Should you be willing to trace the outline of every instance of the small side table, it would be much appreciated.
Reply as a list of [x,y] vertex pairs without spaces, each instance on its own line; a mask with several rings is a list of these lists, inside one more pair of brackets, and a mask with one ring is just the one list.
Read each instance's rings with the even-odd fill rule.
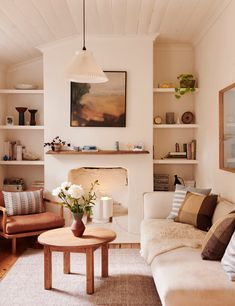
[[38,238],[38,242],[44,246],[44,288],[48,290],[52,289],[52,251],[58,251],[64,253],[64,273],[69,275],[70,271],[70,252],[81,253],[86,253],[86,288],[87,294],[94,294],[94,251],[100,247],[101,247],[101,258],[102,262],[101,267],[101,273],[102,277],[108,277],[108,243],[112,241],[116,238],[115,232],[103,228],[95,227],[90,228],[86,228],[85,232],[81,238],[75,237],[72,233],[70,228],[61,228],[47,231],[41,234]]

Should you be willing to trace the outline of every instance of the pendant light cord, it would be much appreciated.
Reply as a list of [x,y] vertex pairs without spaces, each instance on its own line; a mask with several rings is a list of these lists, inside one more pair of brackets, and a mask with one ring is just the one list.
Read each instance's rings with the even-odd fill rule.
[[85,43],[85,0],[83,0],[83,50],[86,50]]

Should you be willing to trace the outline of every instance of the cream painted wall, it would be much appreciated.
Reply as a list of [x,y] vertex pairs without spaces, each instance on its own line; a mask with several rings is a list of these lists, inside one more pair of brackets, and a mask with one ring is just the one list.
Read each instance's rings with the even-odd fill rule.
[[198,152],[199,164],[197,170],[197,180],[201,186],[208,187],[212,187],[214,191],[231,200],[235,201],[235,174],[223,171],[219,169],[219,118],[218,95],[218,91],[230,84],[235,82],[235,41],[234,37],[235,19],[235,1],[232,1],[223,13],[217,20],[206,35],[195,47],[195,66],[199,79],[199,92],[196,99],[196,111],[197,115],[200,119],[200,127],[198,132],[198,136],[200,140],[198,146]]
[[75,52],[81,45],[81,39],[71,39],[42,48],[44,60],[45,118],[45,141],[49,141],[58,135],[64,140],[68,141],[75,145],[83,146],[89,144],[96,145],[102,149],[114,149],[115,140],[120,142],[120,149],[125,149],[126,144],[142,141],[150,153],[149,155],[129,156],[125,155],[107,156],[60,156],[45,155],[45,178],[46,188],[50,191],[66,179],[70,169],[86,166],[95,167],[123,167],[128,170],[129,188],[129,197],[128,206],[129,212],[128,227],[131,232],[139,232],[139,225],[142,218],[142,193],[148,191],[152,191],[152,129],[153,81],[153,42],[151,37],[129,38],[115,38],[92,38],[88,40],[87,47],[92,50],[98,62],[104,70],[127,70],[127,128],[114,128],[70,127],[70,84],[65,78],[65,71]]

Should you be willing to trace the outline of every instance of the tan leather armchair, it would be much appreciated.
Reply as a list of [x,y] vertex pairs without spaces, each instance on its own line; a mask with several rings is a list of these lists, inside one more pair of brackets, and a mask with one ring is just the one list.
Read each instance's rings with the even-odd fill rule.
[[58,207],[60,210],[58,215],[54,213],[46,211],[46,206],[48,202],[56,205],[54,202],[44,199],[45,212],[41,213],[25,215],[7,216],[6,208],[4,206],[4,201],[2,192],[0,190],[0,235],[7,239],[12,239],[12,253],[15,254],[16,252],[16,239],[18,238],[32,236],[36,236],[47,230],[64,226],[65,222],[63,215],[63,206]]

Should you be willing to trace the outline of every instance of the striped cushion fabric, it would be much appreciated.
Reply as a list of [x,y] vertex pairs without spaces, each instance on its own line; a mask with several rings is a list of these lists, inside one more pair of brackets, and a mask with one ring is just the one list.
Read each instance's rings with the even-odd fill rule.
[[235,232],[234,232],[227,247],[221,262],[224,269],[226,273],[231,281],[235,281]]
[[185,199],[181,206],[179,210],[178,216],[175,219],[176,222],[180,222],[193,225],[199,229],[206,231],[207,229],[208,231],[211,226],[212,222],[212,217],[217,204],[217,195],[208,195],[210,196],[196,194],[190,193],[192,192],[187,192]]
[[202,249],[202,253],[201,255],[203,259],[212,260],[221,260],[223,256],[227,246],[234,232],[235,228],[235,211],[232,211],[232,212],[221,218],[215,222],[207,234],[203,243]]
[[175,189],[175,191],[173,201],[172,209],[167,219],[175,219],[178,215],[179,210],[185,198],[187,191],[189,191],[193,193],[203,194],[206,195],[210,194],[211,190],[212,189],[203,189],[199,188],[187,187],[182,185],[176,184]]
[[7,192],[3,191],[4,200],[5,206],[7,213],[8,216],[17,215],[25,215],[29,214],[40,213],[44,211],[43,202],[42,190],[35,190],[37,191],[17,192]]

